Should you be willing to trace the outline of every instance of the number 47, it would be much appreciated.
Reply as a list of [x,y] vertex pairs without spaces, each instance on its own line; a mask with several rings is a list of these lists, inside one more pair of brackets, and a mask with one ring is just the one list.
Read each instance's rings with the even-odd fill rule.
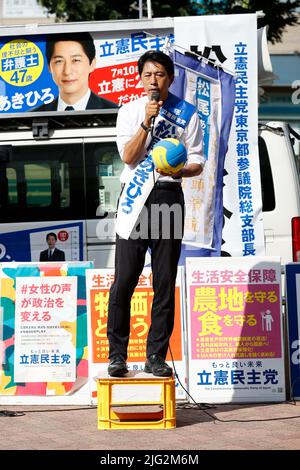
[[25,80],[25,76],[27,72],[26,68],[25,70],[23,70],[15,71],[11,77],[10,81],[13,82],[18,83],[20,81],[22,84]]

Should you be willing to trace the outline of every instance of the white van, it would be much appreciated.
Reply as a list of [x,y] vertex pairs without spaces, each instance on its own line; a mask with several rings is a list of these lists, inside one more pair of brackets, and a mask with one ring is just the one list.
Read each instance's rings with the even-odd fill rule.
[[283,263],[300,260],[300,201],[299,162],[295,156],[291,140],[300,136],[292,130],[288,124],[283,122],[268,122],[259,124],[259,151],[261,178],[263,221],[266,256],[281,256]]
[[46,237],[48,233],[55,233],[57,237],[56,247],[64,251],[66,261],[95,260],[95,267],[112,267],[114,262],[114,238],[99,239],[96,235],[96,228],[109,218],[113,218],[121,186],[119,177],[123,166],[118,153],[115,138],[116,110],[102,110],[94,112],[85,111],[69,117],[64,113],[48,113],[46,118],[20,115],[0,120],[0,261],[38,261],[41,252],[47,248]]
[[[61,113],[47,114],[47,118],[38,118],[19,116],[0,120],[0,261],[38,261],[40,252],[45,249],[45,237],[50,231],[58,235],[57,247],[64,250],[68,260],[94,260],[97,268],[114,267],[114,244],[113,225],[120,185],[119,179],[122,169],[122,163],[117,152],[115,129],[116,111],[100,110],[96,112],[84,112],[70,118]],[[271,122],[259,125],[259,148],[266,255],[281,256],[283,262],[300,259],[300,195],[299,172],[291,143],[289,126],[281,122]],[[101,228],[108,222],[109,233]]]

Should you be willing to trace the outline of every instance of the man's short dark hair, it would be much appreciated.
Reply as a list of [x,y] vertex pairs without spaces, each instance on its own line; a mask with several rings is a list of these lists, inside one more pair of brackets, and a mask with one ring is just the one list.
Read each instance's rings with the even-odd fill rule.
[[96,54],[94,42],[92,36],[87,32],[81,32],[77,33],[55,34],[50,34],[46,36],[46,56],[48,65],[49,65],[54,51],[55,43],[61,41],[74,41],[80,43],[83,49],[89,60],[90,65],[91,64]]
[[172,77],[174,74],[174,66],[173,62],[169,56],[164,53],[160,51],[153,50],[149,50],[140,57],[138,61],[138,70],[140,77],[142,73],[145,63],[149,61],[156,62],[164,66],[166,70],[169,77]]
[[57,241],[57,235],[53,232],[51,232],[47,234],[46,236],[46,240],[47,242],[50,236],[54,237],[55,241]]

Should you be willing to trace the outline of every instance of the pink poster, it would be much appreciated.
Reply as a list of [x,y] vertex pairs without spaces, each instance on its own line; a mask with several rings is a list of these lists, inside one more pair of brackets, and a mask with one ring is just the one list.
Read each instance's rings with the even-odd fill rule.
[[188,308],[188,332],[189,366],[188,375],[189,393],[200,402],[224,402],[281,401],[285,400],[285,382],[282,319],[281,286],[281,268],[279,258],[236,257],[229,258],[188,258],[186,271]]
[[216,357],[229,358],[253,358],[264,357],[269,358],[280,357],[281,353],[280,334],[280,324],[279,285],[272,286],[260,284],[256,285],[214,285],[200,287],[190,286],[190,294],[192,301],[190,313],[191,325],[192,359],[211,359]]

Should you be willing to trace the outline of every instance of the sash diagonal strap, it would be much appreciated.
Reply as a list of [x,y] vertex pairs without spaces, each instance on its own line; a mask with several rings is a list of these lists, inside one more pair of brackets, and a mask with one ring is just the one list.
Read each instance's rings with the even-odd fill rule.
[[159,175],[154,171],[154,167],[151,155],[147,155],[145,159],[139,163],[130,179],[126,184],[121,195],[118,208],[116,224],[116,231],[119,236],[125,239],[129,238],[141,211]]
[[180,138],[196,108],[191,104],[170,93],[169,92],[168,98],[160,110],[160,120],[156,123],[152,139],[147,149],[148,154],[144,160],[140,162],[134,171],[130,179],[126,184],[121,195],[118,208],[116,224],[116,231],[119,236],[125,239],[129,238],[132,231],[151,191],[159,176],[159,174],[154,170],[154,166],[151,155],[151,150],[156,142],[163,138],[172,137]]

